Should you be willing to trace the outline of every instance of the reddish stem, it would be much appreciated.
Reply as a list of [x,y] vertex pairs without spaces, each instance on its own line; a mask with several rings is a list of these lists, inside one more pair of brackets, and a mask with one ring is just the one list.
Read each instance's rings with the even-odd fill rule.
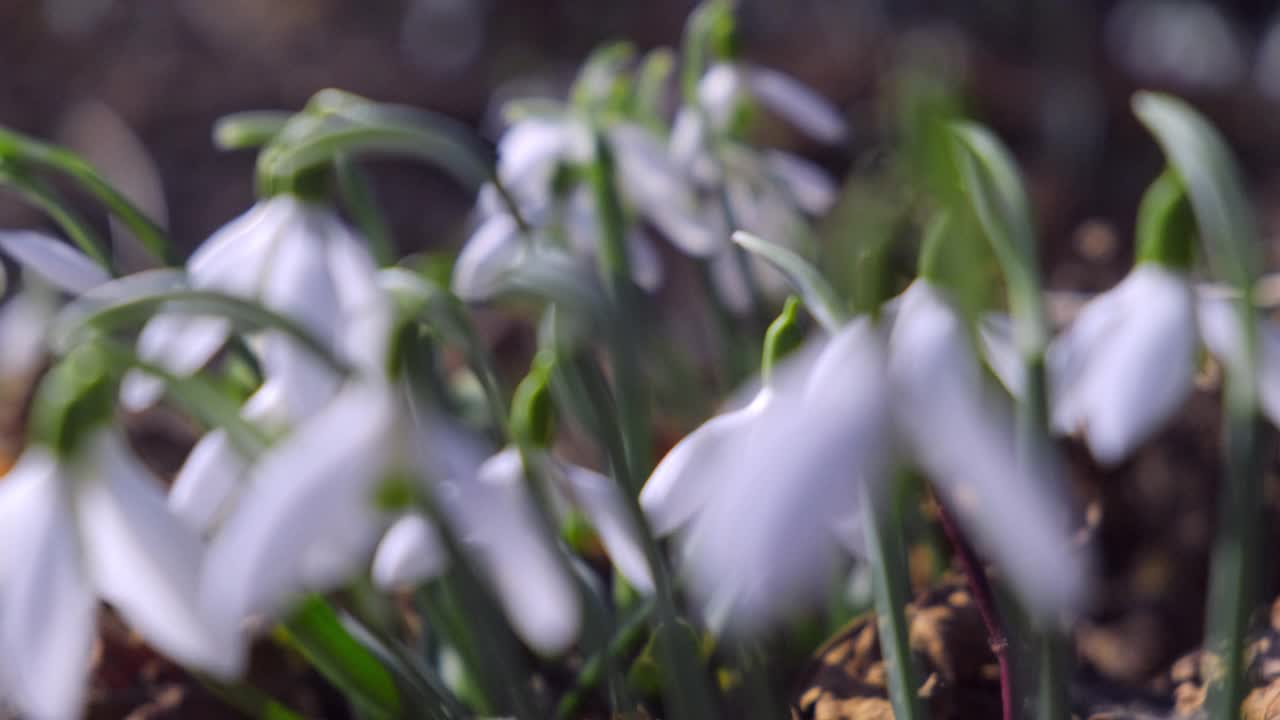
[[987,632],[990,646],[997,660],[999,674],[1003,720],[1014,720],[1013,687],[1008,648],[1009,643],[997,612],[993,593],[983,565],[975,552],[960,532],[954,520],[940,500],[938,504],[940,522],[944,532],[955,551],[964,575]]

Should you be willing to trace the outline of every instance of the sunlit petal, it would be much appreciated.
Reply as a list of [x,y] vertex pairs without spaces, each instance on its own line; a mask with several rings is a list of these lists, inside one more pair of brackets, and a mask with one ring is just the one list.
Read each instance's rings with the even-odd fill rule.
[[78,295],[110,280],[110,275],[86,255],[68,244],[48,235],[32,231],[0,231],[0,250],[45,282],[62,291]]
[[387,457],[386,441],[394,422],[394,399],[389,388],[376,385],[352,384],[344,388],[322,411],[307,420],[261,457],[251,473],[248,486],[236,508],[210,544],[201,586],[202,601],[206,613],[222,632],[235,633],[250,615],[276,612],[291,595],[306,587],[304,562],[308,553],[335,527],[347,528],[354,522],[367,528],[367,535],[344,551],[349,558],[368,557],[375,546],[380,525],[372,506],[373,484],[384,470],[378,459]]
[[484,575],[494,587],[497,598],[517,633],[536,651],[550,655],[562,653],[576,639],[581,621],[580,599],[561,553],[537,515],[532,499],[527,490],[519,454],[513,449],[507,449],[485,462],[474,480],[448,484],[441,491],[448,517],[457,524],[454,530],[484,570]]
[[731,453],[731,464],[714,498],[694,521],[682,554],[684,568],[713,628],[742,633],[754,632],[823,597],[844,555],[850,519],[860,506],[861,483],[880,482],[889,459],[888,393],[884,377],[884,359],[876,328],[863,318],[850,324],[817,353],[808,350],[776,369],[771,380],[776,396]]
[[161,488],[126,448],[124,439],[110,431],[101,431],[85,457],[76,494],[76,503],[83,533],[86,567],[100,594],[150,646],[182,664],[229,679],[242,670],[244,657],[235,634],[220,633],[208,626],[199,611],[197,591],[203,548],[200,538],[168,510]]
[[1014,423],[1010,404],[987,384],[961,316],[950,305],[944,296],[926,281],[918,280],[905,292],[890,340],[890,375],[896,402],[894,408],[897,424],[914,458],[965,526],[967,533],[996,561],[1033,611],[1046,614],[1075,607],[1083,594],[1085,573],[1082,562],[1072,551],[1063,503],[1056,488],[1057,478],[1044,476],[1044,467],[1021,469],[1016,451]]
[[233,505],[247,471],[247,463],[231,442],[225,430],[215,429],[206,434],[193,448],[175,478],[168,496],[168,506],[171,512],[180,519],[195,533],[205,535],[213,531]]
[[734,449],[747,438],[750,426],[767,409],[773,394],[767,389],[761,391],[749,405],[739,410],[715,416],[696,429],[673,447],[656,467],[641,491],[639,499],[656,536],[665,536],[681,528],[707,504],[726,475]]
[[[1059,348],[1082,356],[1078,375],[1053,379],[1054,397],[1078,410],[1073,414],[1077,424],[1083,424],[1086,438],[1094,457],[1104,464],[1116,464],[1153,435],[1181,406],[1192,390],[1197,339],[1196,320],[1191,287],[1185,275],[1148,264],[1141,264],[1125,279],[1125,295],[1101,306],[1086,307],[1076,319],[1083,327],[1061,341]],[[1051,346],[1050,371],[1060,368]]]
[[593,471],[575,465],[556,463],[567,484],[573,500],[596,530],[614,566],[629,583],[640,592],[648,594],[654,592],[653,580],[644,551],[640,531],[626,506],[626,502],[618,484],[609,478]]
[[451,284],[453,292],[463,299],[470,301],[480,301],[488,299],[496,292],[501,275],[516,266],[524,252],[519,235],[519,229],[512,216],[501,214],[489,217],[473,233],[460,253],[454,266]]
[[760,103],[787,120],[807,134],[823,142],[834,144],[842,142],[847,134],[844,119],[831,103],[797,80],[783,73],[766,68],[752,67],[747,76],[751,91]]
[[[210,316],[174,315],[161,313],[153,316],[144,326],[139,337],[137,351],[140,357],[178,375],[192,374],[209,362],[226,341],[231,331],[230,321],[224,317]],[[139,411],[155,403],[164,392],[164,383],[161,378],[136,370],[127,374],[121,387],[121,401],[127,409]]]
[[0,584],[0,657],[5,658],[3,676],[9,696],[23,716],[39,720],[61,720],[79,716],[84,703],[97,610],[92,587],[84,573],[73,514],[68,495],[71,483],[58,472],[54,459],[45,451],[30,447],[0,485],[0,515],[6,522],[0,526],[0,561],[4,582]]
[[46,334],[53,312],[50,300],[28,291],[17,293],[0,305],[0,354],[0,381],[12,378],[19,378],[35,371],[47,352]]
[[410,514],[402,517],[393,524],[380,543],[375,554],[372,569],[373,580],[384,589],[415,585],[438,576],[448,568],[449,557],[443,541],[434,525],[419,514]]
[[828,175],[819,167],[795,155],[778,151],[766,151],[765,161],[770,171],[782,183],[797,206],[809,214],[816,215],[824,213],[831,209],[837,198],[838,188]]

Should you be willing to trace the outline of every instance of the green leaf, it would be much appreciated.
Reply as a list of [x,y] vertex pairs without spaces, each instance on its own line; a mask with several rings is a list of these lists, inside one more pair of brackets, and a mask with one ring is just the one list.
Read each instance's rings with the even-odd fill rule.
[[312,595],[303,600],[293,611],[278,632],[284,642],[299,651],[316,669],[345,694],[367,715],[378,718],[395,718],[400,716],[402,707],[399,694],[392,675],[377,659],[375,655],[354,639],[342,625],[334,608],[320,596]]
[[213,132],[213,141],[216,147],[223,150],[251,149],[269,144],[284,128],[293,114],[283,111],[247,111],[234,113],[220,117],[215,122]]
[[1143,92],[1136,95],[1133,102],[1134,112],[1160,144],[1170,163],[1182,179],[1194,209],[1211,268],[1220,279],[1233,285],[1248,295],[1254,282],[1258,263],[1258,231],[1231,152],[1219,133],[1196,111],[1181,100],[1162,94]]
[[1015,320],[1017,342],[1024,357],[1041,356],[1049,339],[1039,274],[1035,232],[1030,204],[1011,154],[989,130],[971,123],[956,123],[952,128],[966,196],[985,233],[1000,264],[1008,288],[1010,308]]
[[748,251],[767,261],[783,274],[818,322],[829,332],[837,332],[848,320],[843,302],[814,266],[792,250],[742,231],[735,231],[732,237],[733,241]]

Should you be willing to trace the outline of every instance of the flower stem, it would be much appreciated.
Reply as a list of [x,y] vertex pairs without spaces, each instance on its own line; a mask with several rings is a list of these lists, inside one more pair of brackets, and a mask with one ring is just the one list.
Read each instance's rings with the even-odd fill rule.
[[[697,650],[679,624],[673,581],[657,543],[650,531],[636,492],[624,492],[628,514],[639,531],[644,554],[654,580],[655,594],[655,611],[651,627],[661,640],[656,643],[664,669],[664,690],[669,716],[678,720],[700,720],[718,716]],[[613,470],[624,490],[639,486],[639,480],[632,477],[620,422],[614,415],[608,385],[591,360],[578,353],[558,347],[555,382],[560,391],[573,396],[561,406],[581,408],[590,415],[579,420],[594,431],[605,450]]]
[[110,274],[114,274],[109,258],[106,244],[93,228],[72,209],[68,203],[54,189],[30,174],[16,162],[0,160],[0,181],[8,184],[27,201],[47,214],[53,220],[81,251]]
[[638,331],[641,319],[627,251],[625,218],[615,182],[613,156],[601,132],[595,134],[595,161],[590,168],[590,182],[602,231],[597,256],[600,275],[614,307],[615,317],[605,330],[611,350],[610,357],[621,431],[626,452],[627,474],[633,481],[625,487],[632,496],[639,493],[639,480],[647,475],[650,468],[652,447],[648,401],[637,361],[638,350],[634,335]]
[[64,148],[45,143],[0,127],[0,160],[17,159],[22,162],[52,170],[68,176],[126,225],[146,250],[164,264],[171,264],[171,249],[163,230],[109,183],[99,172],[80,156]]
[[950,513],[939,500],[939,521],[954,550],[987,633],[991,649],[996,658],[999,670],[1002,714],[1003,720],[1013,720],[1017,717],[1013,699],[1013,679],[1009,658],[1009,642],[999,617],[994,596],[983,566],[975,552],[963,536]]
[[864,483],[864,519],[869,560],[874,574],[874,593],[878,631],[882,653],[887,669],[889,693],[895,719],[914,720],[925,717],[917,695],[918,677],[911,653],[909,627],[904,613],[910,593],[904,537],[902,533],[901,500],[896,484],[885,493]]

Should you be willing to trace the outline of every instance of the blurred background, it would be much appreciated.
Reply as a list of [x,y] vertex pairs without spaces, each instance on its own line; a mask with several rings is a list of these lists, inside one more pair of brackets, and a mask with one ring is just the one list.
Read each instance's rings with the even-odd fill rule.
[[[219,153],[210,142],[211,123],[222,114],[245,109],[298,109],[318,88],[339,87],[377,99],[427,107],[456,116],[494,140],[500,130],[497,108],[505,97],[563,94],[581,58],[601,42],[626,38],[642,49],[678,43],[689,0],[593,3],[570,0],[272,0],[5,0],[0,9],[0,123],[69,145],[86,155],[167,224],[180,246],[190,248],[252,202],[252,153]],[[1189,98],[1223,128],[1242,158],[1269,230],[1280,198],[1280,135],[1273,126],[1280,99],[1280,34],[1271,3],[1258,0],[1213,4],[1191,0],[933,2],[928,0],[743,0],[740,8],[746,55],[790,72],[831,98],[846,112],[853,130],[848,147],[836,150],[795,146],[840,175],[874,162],[886,128],[885,83],[896,66],[923,58],[957,88],[969,114],[993,126],[1020,157],[1037,202],[1052,287],[1095,290],[1113,284],[1129,260],[1132,218],[1143,187],[1158,169],[1158,152],[1132,119],[1128,97],[1138,86],[1170,90]],[[418,166],[387,164],[374,173],[404,249],[456,246],[471,199],[444,178]],[[34,211],[0,196],[0,226],[38,225],[44,222]]]
[[[253,202],[252,153],[218,152],[209,137],[218,116],[248,109],[298,110],[315,91],[334,86],[381,101],[401,102],[454,115],[492,142],[500,135],[500,103],[515,96],[563,97],[585,55],[604,41],[630,40],[641,50],[678,43],[691,0],[620,2],[541,0],[1,0],[0,5],[0,124],[76,148],[169,229],[186,252]],[[839,178],[873,176],[892,139],[896,69],[917,66],[953,88],[967,115],[991,126],[1018,156],[1035,203],[1048,285],[1055,290],[1097,291],[1112,286],[1130,267],[1133,223],[1141,193],[1160,170],[1159,150],[1131,116],[1130,97],[1139,87],[1170,91],[1191,100],[1226,134],[1248,177],[1271,260],[1276,260],[1275,230],[1280,223],[1280,21],[1272,3],[1252,0],[1215,4],[1193,0],[969,0],[740,0],[740,23],[746,57],[797,76],[839,105],[852,128],[848,145],[832,150],[784,133],[768,139],[820,162]],[[1201,392],[1178,423],[1128,465],[1105,473],[1074,451],[1077,488],[1107,509],[1099,540],[1105,547],[1105,584],[1097,611],[1077,637],[1081,654],[1100,674],[1133,682],[1144,679],[1198,642],[1217,469],[1216,396]],[[415,163],[380,162],[372,172],[402,251],[458,248],[473,198],[442,175]],[[0,227],[51,227],[39,213],[0,192]],[[106,219],[86,201],[82,210],[106,231]],[[1280,495],[1272,460],[1271,510]]]

